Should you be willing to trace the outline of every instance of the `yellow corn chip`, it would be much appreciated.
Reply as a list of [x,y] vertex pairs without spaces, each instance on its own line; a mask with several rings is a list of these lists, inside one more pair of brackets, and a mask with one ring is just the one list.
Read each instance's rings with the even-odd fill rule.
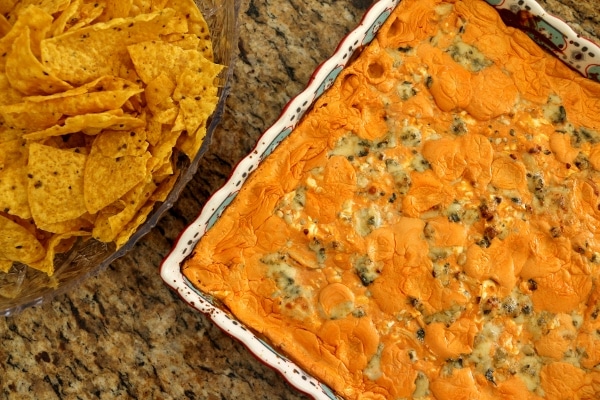
[[0,143],[0,170],[1,170],[8,166],[17,164],[26,163],[28,150],[26,141],[19,139],[8,141]]
[[0,260],[0,271],[7,273],[9,272],[14,263],[12,260]]
[[19,139],[22,137],[22,131],[19,129],[15,129],[11,127],[6,126],[6,124],[1,122],[3,119],[0,114],[0,144],[10,141],[14,140]]
[[29,200],[27,196],[27,167],[24,165],[16,164],[7,166],[0,171],[0,209],[8,214],[15,215],[25,219],[31,218],[31,212],[29,206]]
[[22,136],[29,140],[37,140],[81,131],[87,134],[95,135],[105,129],[116,129],[129,130],[141,127],[145,125],[144,121],[138,118],[123,114],[122,110],[112,110],[107,112],[81,115],[66,118],[63,125],[56,125],[50,128],[43,130],[26,134]]
[[[69,90],[54,94],[48,95],[23,97],[23,100],[34,102],[43,102],[67,97],[83,95],[89,93],[93,93],[101,91],[119,91],[129,89],[141,89],[138,85],[126,79],[106,75],[98,78],[92,81]],[[11,103],[18,103],[20,100],[15,100]],[[0,103],[1,104],[10,104],[8,103]]]
[[[0,123],[2,123],[2,127],[0,129],[0,135],[4,137],[0,141],[4,141],[19,138],[23,132],[21,130],[23,127],[26,131],[43,129],[57,122],[58,118],[48,125],[44,123],[38,125],[37,122],[41,116],[38,115],[34,116],[35,119],[31,121],[20,121],[19,117],[13,118],[9,115],[5,115],[0,112]],[[11,86],[5,73],[0,72],[0,105],[10,104],[21,101],[23,95]],[[4,134],[4,132],[10,132],[20,131],[18,136],[9,136]],[[42,116],[42,120],[47,117],[49,116]],[[34,124],[34,127],[30,127],[30,124]]]
[[106,0],[104,12],[98,19],[99,22],[105,22],[117,18],[124,18],[130,16],[130,11],[132,6],[133,0]]
[[191,157],[198,152],[205,137],[207,125],[207,121],[213,110],[212,103],[185,98],[180,101],[180,113],[183,114],[186,130],[181,136],[178,141],[177,146],[184,153]]
[[63,114],[50,112],[30,113],[6,113],[0,112],[0,115],[4,121],[5,126],[11,129],[20,131],[20,137],[24,134],[46,129],[58,123]]
[[97,136],[93,144],[94,148],[103,156],[106,157],[117,158],[127,156],[143,156],[146,152],[148,148],[148,143],[146,140],[146,132],[142,129],[137,130],[127,131],[117,131],[105,130],[102,134]]
[[94,228],[93,220],[95,219],[89,217],[89,214],[85,214],[80,217],[70,220],[51,223],[42,223],[36,226],[40,229],[47,232],[58,234],[63,234],[71,232],[81,231],[85,231],[89,232]]
[[176,171],[167,176],[165,174],[165,179],[163,179],[158,187],[151,196],[150,200],[157,202],[164,202],[168,196],[171,192],[177,181],[180,175],[178,171]]
[[[54,14],[65,9],[69,4],[71,0],[19,0],[14,2],[14,4],[10,11],[5,14],[9,20],[14,22],[24,11],[25,10],[30,7],[34,7],[38,8],[42,10],[48,14]],[[9,0],[9,4],[10,2],[13,0]],[[4,2],[5,0],[1,0]]]
[[20,1],[18,0],[2,0],[2,2],[0,2],[0,14],[4,15],[9,13],[9,12],[15,8],[15,5]]
[[[78,231],[76,232],[71,232],[53,235],[48,242],[45,256],[36,262],[30,262],[28,265],[36,269],[45,273],[50,277],[54,272],[54,259],[56,254],[63,252],[71,246],[74,239],[81,237],[90,236],[90,233],[85,231]],[[71,242],[65,245],[65,241]]]
[[148,215],[151,213],[155,206],[155,201],[147,201],[137,212],[132,220],[126,225],[122,229],[116,236],[114,239],[115,244],[119,247],[123,246],[131,237],[136,231],[138,227],[146,221]]
[[60,149],[35,143],[31,143],[29,147],[28,174],[29,181],[28,188],[28,197],[33,218],[37,225],[50,224],[75,219],[86,212],[83,191],[83,175],[87,156],[73,151]]
[[0,236],[0,259],[16,261],[27,264],[37,261],[44,257],[45,253],[44,247],[36,237],[27,229],[23,226],[1,214],[0,215],[0,232],[3,232]]
[[46,71],[42,65],[31,51],[30,43],[29,28],[25,27],[24,31],[13,42],[11,51],[7,54],[5,68],[7,77],[12,87],[26,95],[43,94],[49,94],[71,89],[72,86]]
[[181,74],[177,77],[177,85],[172,97],[176,101],[186,98],[193,98],[198,101],[204,99],[205,102],[214,101],[217,95],[217,88],[215,84],[217,77],[223,68],[221,65],[215,64],[203,58],[198,64],[182,70]]
[[[156,165],[161,165],[169,162],[174,148],[175,148],[178,139],[181,135],[181,131],[170,131],[165,128],[165,132],[161,136],[160,140],[154,145],[149,150],[153,157],[157,160]],[[152,171],[156,171],[153,168]]]
[[23,97],[23,95],[18,91],[11,86],[9,80],[4,72],[0,72],[0,105],[10,104],[20,102]]
[[104,75],[122,76],[123,60],[127,58],[127,46],[144,41],[157,39],[160,34],[169,33],[164,31],[163,27],[174,14],[173,10],[167,9],[150,14],[145,14],[132,18],[121,18],[93,25],[67,33],[58,37],[45,39],[41,44],[42,62],[49,72],[55,73],[57,77],[75,85],[83,84]]
[[[194,34],[188,34],[172,33],[174,34],[164,35],[162,38],[163,41],[175,46],[179,47],[185,50],[199,50],[200,47],[203,40]],[[209,59],[210,58],[203,54],[205,58]]]
[[[100,210],[118,200],[130,190],[146,178],[147,172],[146,164],[151,155],[147,152],[140,156],[128,156],[116,157],[104,156],[94,141],[85,166],[84,181],[84,193],[86,208],[90,214],[94,214]],[[104,190],[98,190],[101,186]]]
[[180,110],[171,128],[172,131],[182,132],[182,134],[185,134],[186,127],[185,124],[183,112]]
[[196,154],[200,147],[205,136],[207,121],[214,109],[214,104],[218,102],[217,92],[217,88],[214,83],[218,75],[222,71],[222,66],[213,63],[203,58],[199,65],[194,69],[186,68],[178,78],[176,88],[173,95],[174,100],[179,102],[180,114],[183,118],[183,122],[185,126],[185,133],[181,138],[178,144],[178,148],[188,155]]
[[177,119],[179,115],[179,107],[174,107],[162,111],[157,114],[156,117],[157,121],[158,121],[163,124],[168,125],[173,125]]
[[31,214],[27,194],[27,148],[25,142],[21,139],[12,140],[0,143],[0,211],[26,219],[31,218]]
[[[32,52],[36,57],[40,55],[40,43],[46,36],[52,25],[52,16],[40,8],[33,6],[29,6],[22,11],[16,21],[9,19],[9,22],[14,23],[13,27],[5,36],[0,39],[0,54],[8,54],[12,49],[13,41],[23,33],[26,28],[30,31],[30,47]],[[0,58],[0,71],[4,71],[5,62],[4,58]]]
[[31,218],[31,214],[27,196],[27,190],[26,167],[19,167],[11,166],[0,172],[0,190],[2,191],[0,194],[0,209],[8,214],[18,216],[25,219]]
[[77,13],[78,9],[82,3],[82,0],[73,0],[66,9],[61,12],[59,17],[55,18],[53,22],[48,36],[51,37],[57,36],[64,33],[67,28],[67,24],[74,19]]
[[147,142],[151,145],[155,145],[160,139],[163,132],[163,124],[158,121],[152,114],[147,118],[146,131],[146,138]]
[[1,38],[7,34],[12,28],[12,26],[2,14],[0,14],[0,38]]
[[136,15],[153,12],[152,11],[152,4],[153,0],[133,0],[132,2],[132,6],[130,12],[130,16]]
[[117,214],[109,216],[108,219],[109,224],[113,233],[112,241],[134,217],[139,209],[144,205],[156,188],[155,183],[151,181],[147,183],[144,182],[138,185],[124,196],[123,199],[126,205],[124,209]]
[[[196,35],[205,42],[207,46],[211,45],[208,26],[202,14],[193,0],[169,0],[164,6],[175,9],[177,13],[186,17],[188,21],[188,33]],[[210,46],[210,56],[205,58],[212,60],[212,46]]]
[[152,0],[152,10],[154,11],[159,10],[164,8],[168,8],[167,3],[170,1],[168,0]]
[[94,92],[56,98],[50,98],[40,101],[40,98],[45,96],[36,96],[35,101],[31,101],[25,97],[23,102],[0,106],[0,114],[7,113],[23,113],[27,114],[46,113],[57,113],[70,116],[83,114],[98,113],[121,108],[127,100],[136,94],[143,92],[143,89],[127,89],[123,90]]
[[161,184],[167,180],[171,177],[176,173],[171,162],[167,161],[153,170],[153,177],[155,182]]
[[85,3],[81,5],[78,9],[76,14],[74,18],[76,22],[70,26],[66,26],[66,32],[75,31],[84,27],[92,23],[101,16],[104,10],[104,5],[99,2],[95,2],[93,3]]
[[145,90],[146,103],[149,110],[156,116],[157,116],[170,109],[176,108],[176,105],[171,97],[175,89],[175,83],[164,73],[160,73],[156,78],[149,82]]
[[93,228],[91,233],[93,238],[99,241],[107,243],[113,241],[115,236],[112,230],[111,226],[109,222],[109,218],[111,215],[115,215],[121,212],[125,207],[120,200],[116,202],[105,207],[97,213],[95,219]]
[[193,68],[202,64],[203,56],[198,52],[194,50],[185,50],[179,47],[160,41],[149,41],[128,46],[127,49],[137,72],[144,83],[148,84],[163,73],[172,82],[176,82],[178,76],[187,68]]

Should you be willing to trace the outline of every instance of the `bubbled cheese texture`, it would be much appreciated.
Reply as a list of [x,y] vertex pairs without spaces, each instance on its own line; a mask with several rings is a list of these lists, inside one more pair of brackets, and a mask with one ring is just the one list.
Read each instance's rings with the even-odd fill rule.
[[205,235],[183,267],[184,274],[199,288],[215,297],[258,334],[347,399],[467,399],[525,399],[598,398],[600,391],[600,287],[599,282],[600,244],[600,85],[582,78],[536,46],[524,33],[504,26],[497,13],[483,1],[403,0],[368,47],[344,70],[291,134],[253,173],[215,226]]

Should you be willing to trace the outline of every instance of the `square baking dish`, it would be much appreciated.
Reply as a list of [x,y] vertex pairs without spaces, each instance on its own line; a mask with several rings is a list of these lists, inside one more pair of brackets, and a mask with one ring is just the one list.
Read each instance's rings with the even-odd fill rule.
[[[237,165],[228,181],[209,199],[199,216],[182,233],[169,255],[165,258],[161,267],[161,276],[165,283],[192,307],[205,314],[221,329],[244,344],[252,354],[269,366],[275,369],[295,388],[317,399],[340,399],[327,385],[303,371],[299,366],[279,352],[241,323],[224,307],[209,295],[198,290],[182,275],[181,266],[193,251],[196,244],[215,223],[226,208],[234,199],[248,177],[273,151],[281,141],[291,134],[298,123],[319,97],[329,88],[346,65],[367,45],[372,41],[379,29],[398,4],[400,0],[379,0],[368,10],[356,28],[341,41],[333,55],[317,67],[305,89],[286,105],[277,121],[261,136],[254,149]],[[593,42],[579,36],[563,21],[546,13],[539,4],[533,1],[486,0],[499,11],[506,24],[523,30],[542,47],[553,53],[564,62],[590,79],[600,81],[600,65],[594,63],[600,50]]]

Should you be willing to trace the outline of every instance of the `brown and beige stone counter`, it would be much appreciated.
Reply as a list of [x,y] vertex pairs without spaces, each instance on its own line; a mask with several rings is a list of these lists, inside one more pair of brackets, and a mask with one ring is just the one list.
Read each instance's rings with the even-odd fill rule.
[[[299,399],[305,397],[293,389],[276,373],[255,359],[244,347],[212,325],[209,320],[183,303],[161,281],[158,268],[180,231],[197,215],[208,196],[224,183],[231,169],[253,146],[260,134],[276,119],[286,102],[304,87],[315,67],[331,54],[344,34],[355,26],[371,0],[241,0],[239,54],[233,81],[233,87],[222,124],[216,132],[210,150],[202,162],[198,173],[174,207],[161,221],[157,227],[137,244],[131,252],[76,289],[46,304],[0,320],[0,399],[29,399],[157,398],[166,399]],[[581,33],[600,42],[600,0],[542,0],[542,5],[568,22]]]

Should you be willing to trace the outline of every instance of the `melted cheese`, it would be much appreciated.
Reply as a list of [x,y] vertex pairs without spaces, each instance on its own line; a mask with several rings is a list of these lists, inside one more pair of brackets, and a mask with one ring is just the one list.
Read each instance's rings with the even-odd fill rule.
[[456,394],[477,399],[596,398],[600,389],[600,286],[598,280],[600,217],[600,85],[583,79],[535,46],[525,34],[504,26],[495,11],[482,1],[403,0],[382,28],[374,41],[346,68],[289,137],[253,173],[214,227],[204,236],[182,269],[190,281],[225,304],[239,319],[347,399],[372,398],[455,398]]

